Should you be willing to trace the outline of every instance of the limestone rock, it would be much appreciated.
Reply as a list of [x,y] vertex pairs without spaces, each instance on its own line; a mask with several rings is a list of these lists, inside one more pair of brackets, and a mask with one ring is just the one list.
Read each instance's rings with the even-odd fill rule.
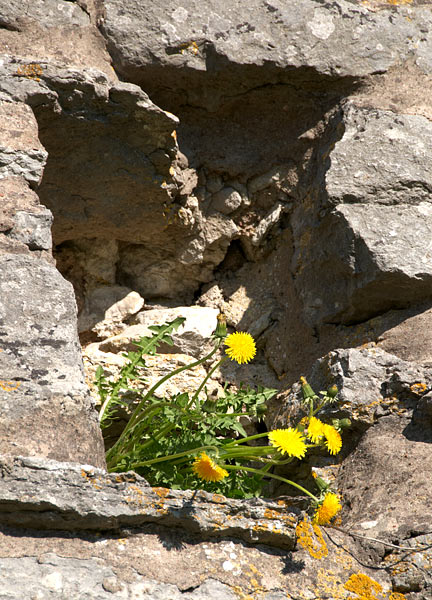
[[430,505],[425,505],[424,498],[429,497],[432,491],[431,479],[424,474],[430,472],[431,466],[430,444],[432,440],[432,429],[424,423],[416,426],[405,416],[390,415],[379,420],[379,424],[368,430],[364,435],[355,451],[344,462],[338,477],[338,485],[351,510],[345,521],[347,527],[354,526],[353,533],[363,537],[363,545],[373,552],[384,552],[375,543],[376,538],[387,540],[404,539],[403,546],[413,547],[413,552],[395,551],[394,547],[391,553],[386,559],[387,563],[399,564],[393,572],[394,589],[400,592],[423,592],[426,598],[432,586],[432,580],[427,569],[419,568],[430,560],[431,518]]
[[[330,139],[323,145],[321,161],[324,192],[317,195],[317,203],[313,209],[304,205],[295,211],[293,223],[296,241],[295,269],[297,273],[296,284],[305,305],[306,317],[315,325],[322,323],[349,323],[363,321],[393,308],[404,308],[413,303],[424,301],[430,297],[432,285],[428,245],[423,241],[430,237],[432,225],[431,198],[431,183],[426,149],[432,143],[432,128],[428,119],[413,115],[396,115],[391,112],[363,108],[347,103],[330,124]],[[378,135],[381,144],[375,143]]]
[[[350,506],[350,514],[345,523],[354,523],[357,531],[361,531],[363,521],[377,521],[368,530],[367,535],[378,537],[385,534],[407,537],[415,531],[417,535],[431,533],[429,509],[424,506],[422,498],[431,494],[431,480],[423,474],[429,471],[431,458],[429,447],[432,437],[430,427],[416,428],[408,416],[392,414],[381,418],[378,424],[365,433],[355,451],[344,463],[339,474],[338,482],[345,497]],[[401,461],[402,456],[406,459],[402,468]],[[399,509],[398,502],[402,505]]]
[[[218,76],[222,75],[222,66],[235,72],[235,67],[267,64],[275,70],[308,67],[317,72],[330,76],[360,76],[387,70],[413,53],[422,69],[429,73],[432,67],[428,53],[428,43],[431,27],[431,16],[427,9],[400,8],[393,12],[390,21],[387,11],[370,12],[367,7],[341,1],[332,2],[329,6],[318,6],[310,0],[301,3],[272,0],[263,5],[257,0],[253,0],[246,5],[239,3],[229,7],[221,0],[208,4],[187,0],[179,7],[177,2],[155,1],[148,11],[136,0],[124,7],[120,0],[107,0],[103,31],[116,67],[127,80],[147,79],[143,72],[146,68],[157,77],[162,73],[162,67],[173,77],[182,78],[181,69]],[[158,23],[160,28],[152,28],[152,23]],[[236,88],[241,89],[242,82],[238,81]],[[218,101],[209,97],[207,103]]]
[[41,61],[49,60],[59,64],[80,66],[80,68],[93,67],[104,71],[113,81],[117,78],[110,65],[110,59],[95,25],[101,15],[102,6],[93,0],[86,0],[82,2],[69,2],[65,0],[51,0],[30,2],[24,6],[19,0],[1,0],[0,5],[1,22],[0,45],[3,53],[29,61],[23,71],[23,75],[36,78],[39,74],[38,67]]
[[401,359],[421,364],[429,365],[432,359],[432,339],[430,335],[432,322],[432,309],[423,307],[419,310],[414,310],[405,317],[401,322],[389,323],[387,327],[377,336],[377,345],[386,352],[397,355]]
[[3,123],[0,141],[0,179],[13,176],[25,178],[33,187],[40,182],[47,157],[47,153],[38,139],[38,127],[32,111],[25,103],[9,102],[2,101],[0,105],[0,118]]
[[48,209],[40,205],[37,195],[29,186],[28,182],[22,177],[7,177],[0,180],[0,197],[1,201],[0,212],[0,253],[10,252],[24,254],[33,254],[53,263],[51,252],[52,244],[51,232],[52,214]]
[[193,307],[179,307],[168,309],[159,309],[147,310],[137,313],[136,320],[139,324],[130,326],[117,336],[113,337],[98,345],[102,351],[117,351],[132,350],[133,342],[143,336],[153,335],[148,326],[159,325],[172,321],[179,316],[187,319],[172,335],[174,346],[162,345],[158,348],[160,353],[172,352],[178,352],[199,358],[203,357],[212,348],[211,335],[216,330],[218,309],[207,307],[191,306]]
[[100,466],[104,466],[104,454],[102,440],[95,413],[88,390],[84,383],[81,355],[76,330],[76,309],[71,286],[52,265],[35,257],[11,254],[0,255],[0,331],[2,339],[0,357],[2,379],[0,387],[0,395],[2,408],[0,423],[0,449],[3,454],[20,454],[44,456],[61,460],[77,460]]
[[[1,466],[3,475],[0,488],[0,503],[2,507],[2,523],[30,527],[36,523],[50,529],[79,530],[112,530],[124,526],[135,526],[160,521],[170,527],[179,527],[202,532],[209,536],[226,537],[234,535],[246,541],[257,541],[288,549],[293,548],[299,510],[286,504],[257,498],[244,502],[205,492],[179,491],[162,488],[151,488],[145,480],[135,473],[109,474],[104,470],[77,463],[61,463],[51,460],[23,457],[12,459],[3,456]],[[18,513],[16,505],[23,494],[29,498],[27,510]],[[44,521],[39,520],[41,506],[45,509]],[[192,502],[194,507],[193,512],[187,507]]]
[[[332,385],[336,385],[338,389],[338,402],[325,408],[326,418],[350,418],[355,428],[363,430],[378,422],[380,418],[393,414],[402,415],[412,415],[420,400],[432,386],[432,369],[428,366],[405,361],[370,344],[362,348],[337,349],[317,360],[307,378],[315,391],[325,390]],[[286,393],[282,393],[278,399],[272,401],[267,421],[270,428],[284,426],[288,423],[296,424],[306,412],[302,406],[301,386],[297,383]]]
[[[3,457],[1,461],[0,499],[3,525],[10,523],[0,534],[1,568],[25,575],[26,590],[21,589],[16,578],[4,577],[2,592],[13,598],[30,598],[27,592],[70,595],[85,590],[89,598],[132,597],[137,594],[149,600],[160,598],[203,600],[214,598],[233,599],[246,592],[253,600],[283,600],[287,593],[300,599],[308,581],[304,571],[315,570],[320,563],[307,551],[307,547],[326,558],[313,582],[315,598],[322,597],[331,580],[334,596],[346,597],[344,585],[359,570],[357,565],[349,556],[357,550],[350,538],[334,530],[330,536],[346,549],[337,551],[329,540],[303,537],[294,549],[294,528],[299,518],[299,510],[286,499],[273,500],[253,499],[245,501],[228,500],[220,495],[201,492],[184,492],[150,487],[135,473],[113,474],[84,465],[21,457],[14,459]],[[387,595],[391,589],[390,577],[362,566],[363,574],[381,585]],[[21,510],[22,498],[26,499],[25,511]],[[57,535],[60,530],[67,531],[66,537]],[[45,528],[46,536],[42,537],[41,527]],[[34,526],[40,529],[35,535]]]
[[213,195],[211,202],[214,209],[224,214],[229,214],[233,212],[241,206],[242,202],[242,198],[240,194],[233,188],[228,187],[219,191]]
[[[144,306],[144,299],[136,292],[130,291],[126,288],[119,286],[104,287],[95,289],[91,296],[91,304],[90,309],[92,312],[87,316],[87,325],[86,329],[90,328],[88,324],[96,319],[97,321],[91,328],[100,338],[104,338],[112,336],[128,326],[123,322],[136,313]],[[81,314],[81,330],[85,331],[84,318]],[[116,302],[111,302],[115,297],[119,298]],[[100,317],[102,312],[103,318]]]

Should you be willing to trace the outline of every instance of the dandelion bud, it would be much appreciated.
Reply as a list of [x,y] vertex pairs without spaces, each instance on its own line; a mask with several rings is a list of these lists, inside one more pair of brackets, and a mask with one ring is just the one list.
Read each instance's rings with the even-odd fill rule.
[[327,396],[331,398],[335,398],[338,392],[338,389],[336,385],[332,385],[332,386],[328,388],[327,392]]
[[219,313],[217,316],[217,326],[215,331],[212,335],[217,338],[224,339],[227,335],[227,326],[226,317],[223,313]]
[[264,403],[263,403],[256,406],[256,412],[257,416],[261,416],[265,414],[267,412],[268,408],[266,404]]
[[347,428],[351,426],[351,420],[348,418],[342,418],[344,419],[340,419],[338,424],[340,429],[342,429]]
[[300,377],[301,385],[302,389],[303,399],[306,401],[317,397],[315,393],[304,377]]

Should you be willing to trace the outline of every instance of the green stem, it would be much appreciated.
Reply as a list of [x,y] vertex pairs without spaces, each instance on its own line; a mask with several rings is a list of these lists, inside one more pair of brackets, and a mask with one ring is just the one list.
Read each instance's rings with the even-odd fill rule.
[[265,432],[263,433],[257,434],[236,440],[225,445],[223,449],[228,448],[250,441],[268,436],[269,432]]
[[162,384],[170,378],[186,370],[188,370],[200,365],[207,360],[212,357],[219,347],[221,342],[219,339],[218,342],[210,353],[204,357],[194,362],[178,368],[170,372],[155,383],[145,395],[132,414],[125,428],[114,446],[110,449],[109,458],[113,455],[124,439],[129,433],[132,428],[136,423],[142,409],[146,402]]
[[119,391],[128,380],[130,377],[131,373],[133,373],[137,365],[142,358],[145,350],[141,349],[136,352],[134,357],[124,371],[121,377],[117,382],[113,388],[111,394],[107,397],[102,406],[99,413],[99,423],[101,423],[103,419],[105,411],[107,407],[113,399],[117,397]]
[[192,454],[196,454],[199,452],[211,449],[217,450],[216,446],[203,446],[201,447],[175,454],[157,458],[142,462],[133,464],[131,468],[146,466],[160,462],[168,460],[176,459],[182,457]]
[[129,439],[123,440],[121,451],[119,445],[120,437],[117,441],[107,453],[106,456],[108,464],[112,464],[114,458],[119,452],[126,453],[130,447],[133,440],[130,439],[130,435],[135,431],[135,437],[139,437],[139,430],[135,430],[140,424],[142,429],[146,428],[146,424],[142,422],[144,418],[148,419],[152,419],[164,406],[169,406],[171,403],[163,402],[159,402],[148,407],[140,414],[140,418],[136,422],[134,426],[129,431]]
[[[265,475],[283,482],[295,487],[310,497],[316,502],[318,503],[319,499],[310,492],[304,488],[300,485],[292,481],[280,476],[267,472]],[[253,468],[234,465],[224,465],[225,470],[241,470],[246,471],[260,475],[261,475],[260,471]]]
[[213,368],[209,371],[196,391],[193,397],[187,407],[188,408],[193,405],[196,401],[198,401],[199,394],[208,380],[218,367],[229,358],[225,355],[223,358],[219,360]]

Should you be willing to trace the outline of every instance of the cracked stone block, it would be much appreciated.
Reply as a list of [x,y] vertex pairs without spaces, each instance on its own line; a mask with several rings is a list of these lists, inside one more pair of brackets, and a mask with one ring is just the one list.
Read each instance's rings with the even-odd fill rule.
[[0,452],[15,455],[19,454],[44,456],[61,460],[76,460],[100,466],[105,464],[102,438],[91,397],[84,381],[81,353],[76,330],[76,306],[71,286],[53,266],[32,256],[6,254],[0,256],[0,361],[1,368],[0,397],[2,410],[0,420]]
[[432,235],[432,186],[427,149],[432,144],[432,127],[429,120],[421,116],[395,114],[389,111],[358,107],[348,101],[329,126],[330,141],[322,143],[320,165],[324,188],[312,195],[313,204],[305,202],[296,209],[293,219],[296,248],[294,262],[297,289],[304,303],[306,317],[311,324],[336,323],[352,324],[367,320],[391,309],[408,307],[429,299],[432,292],[431,246],[429,241]]

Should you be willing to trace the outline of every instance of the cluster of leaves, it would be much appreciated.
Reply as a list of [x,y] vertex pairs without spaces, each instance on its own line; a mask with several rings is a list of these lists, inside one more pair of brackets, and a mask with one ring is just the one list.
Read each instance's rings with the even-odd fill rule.
[[[161,326],[152,326],[153,336],[141,338],[136,344],[138,350],[124,354],[127,360],[115,381],[108,380],[100,366],[96,373],[96,383],[101,400],[100,422],[102,429],[109,427],[120,405],[130,412],[130,397],[136,407],[119,439],[107,453],[108,470],[119,472],[134,470],[147,479],[151,485],[168,487],[176,489],[204,489],[231,497],[245,498],[260,495],[262,486],[262,477],[243,471],[236,471],[226,480],[215,482],[204,482],[192,471],[193,451],[202,447],[214,446],[220,448],[236,439],[247,435],[240,420],[241,417],[260,418],[265,413],[266,403],[277,391],[260,387],[256,390],[246,386],[234,391],[225,386],[223,393],[216,399],[207,394],[205,387],[206,400],[201,403],[197,394],[179,393],[167,398],[159,397],[155,391],[163,382],[174,374],[200,364],[217,351],[217,344],[212,352],[202,359],[171,372],[149,389],[143,376],[146,368],[145,355],[156,354],[159,343],[173,344],[171,334],[185,321],[181,317]],[[172,456],[171,460],[163,460],[168,456]]]

